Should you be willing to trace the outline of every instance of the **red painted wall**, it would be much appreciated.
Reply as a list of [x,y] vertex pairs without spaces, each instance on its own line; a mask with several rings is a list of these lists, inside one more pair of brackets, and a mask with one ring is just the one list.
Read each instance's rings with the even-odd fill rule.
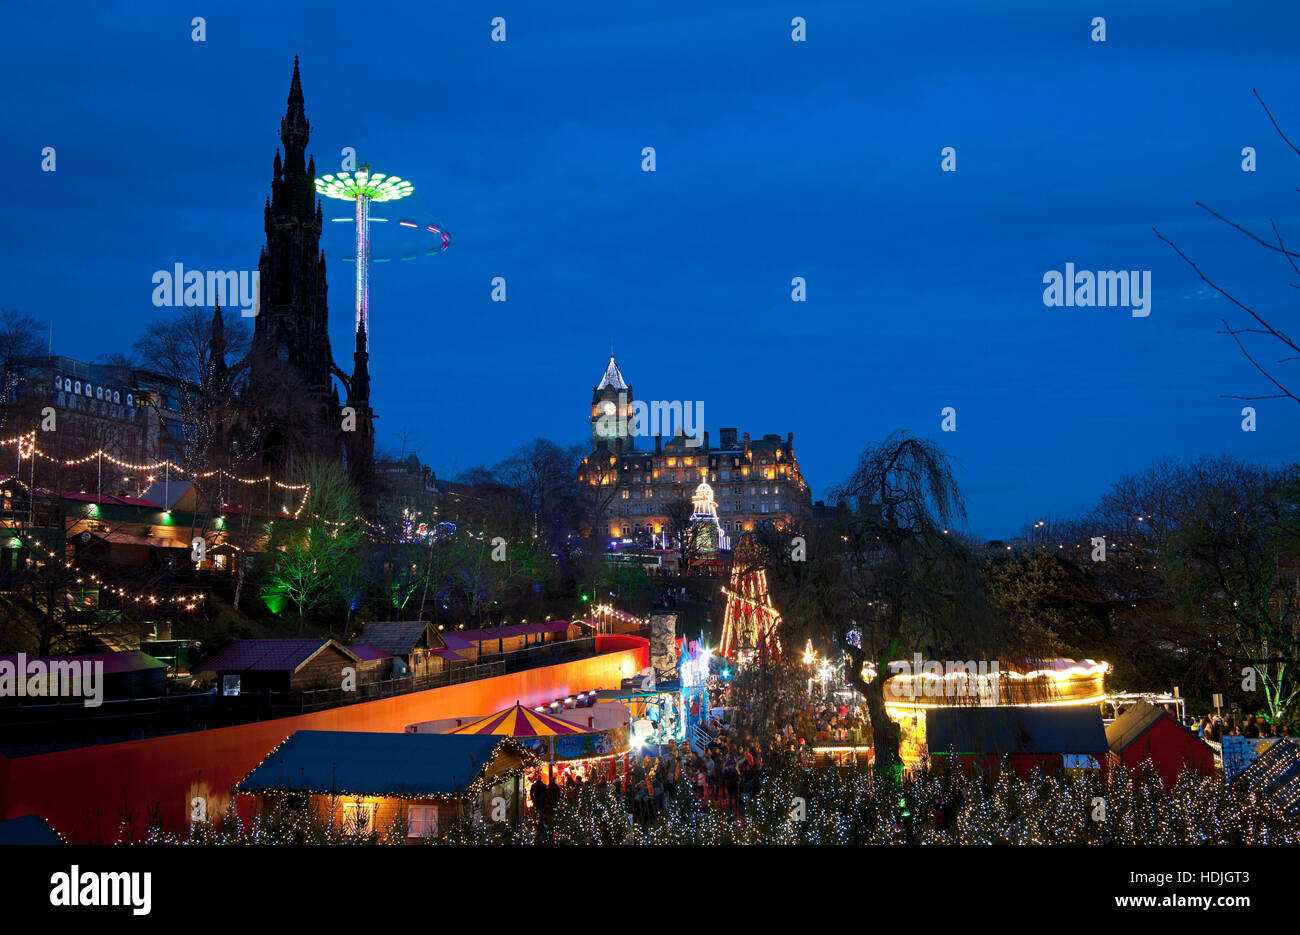
[[1132,775],[1137,773],[1146,759],[1150,758],[1161,778],[1166,791],[1171,790],[1184,769],[1192,769],[1203,775],[1213,775],[1215,762],[1213,750],[1192,732],[1181,725],[1171,716],[1162,716],[1124,750],[1118,758]]
[[[1019,778],[1028,778],[1036,769],[1044,775],[1060,774],[1064,772],[1064,761],[1061,754],[1014,754],[1009,756],[1009,763]],[[994,755],[957,754],[952,756],[959,763],[964,775],[969,775],[973,770],[995,779],[1000,769],[1002,757]],[[1092,754],[1099,764],[1100,778],[1104,783],[1108,773],[1108,758],[1105,752]]]
[[[466,714],[487,714],[520,702],[530,706],[593,688],[615,688],[649,664],[648,640],[639,637],[611,636],[597,638],[597,657],[283,719],[11,759],[0,757],[0,820],[36,812],[71,843],[112,843],[120,839],[138,839],[157,816],[166,829],[181,830],[188,824],[192,798],[203,797],[211,814],[225,810],[235,785],[292,732],[302,729],[402,732],[408,723]],[[237,805],[246,819],[251,813],[249,797],[238,796]]]

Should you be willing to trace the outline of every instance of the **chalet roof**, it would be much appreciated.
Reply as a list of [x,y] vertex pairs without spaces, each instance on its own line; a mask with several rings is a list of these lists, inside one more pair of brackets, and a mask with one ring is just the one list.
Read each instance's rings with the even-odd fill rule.
[[504,625],[496,627],[448,631],[443,636],[449,647],[453,645],[453,640],[458,639],[471,644],[481,641],[492,641],[530,635],[566,632],[570,625],[569,621],[547,621],[527,624]]
[[92,539],[98,539],[113,544],[136,545],[157,548],[170,548],[188,551],[192,548],[190,544],[179,540],[160,537],[135,535],[118,531],[86,530],[75,533],[68,538],[69,542],[88,542]]
[[[1164,717],[1168,717],[1177,724],[1177,720],[1164,708],[1141,699],[1131,706],[1105,729],[1108,746],[1112,752],[1119,754],[1139,738]],[[1180,728],[1187,730],[1184,725],[1178,724]]]
[[371,646],[393,655],[408,656],[427,636],[426,645],[431,649],[439,648],[444,645],[440,636],[427,621],[377,621],[366,624],[356,641]]
[[1238,781],[1252,787],[1285,814],[1293,818],[1300,817],[1300,738],[1279,738],[1264,751],[1238,776]]
[[1089,705],[1062,707],[957,706],[929,709],[926,714],[926,740],[930,753],[985,754],[1102,754],[1108,749],[1099,709]]
[[481,777],[496,757],[512,752],[528,763],[537,758],[509,737],[486,735],[460,735],[350,731],[297,731],[260,763],[237,787],[240,792],[296,791],[374,796],[431,797],[463,795],[469,786]]
[[301,639],[238,639],[230,641],[196,667],[194,671],[232,672],[237,671],[278,671],[295,672],[326,648],[332,646],[354,661],[361,661],[350,649],[327,638],[305,638]]
[[65,843],[40,815],[32,813],[0,822],[0,846],[15,845],[60,845]]
[[347,649],[353,653],[360,661],[368,661],[391,658],[393,654],[384,651],[370,645],[353,643],[348,645]]
[[627,390],[628,386],[624,380],[616,364],[613,356],[611,355],[608,365],[598,386],[596,387],[597,391],[610,387],[619,390]]
[[[102,665],[102,672],[107,675],[166,668],[165,663],[139,650],[127,650],[129,651],[93,653],[63,656],[41,657],[27,657],[27,662],[39,661],[47,665],[52,662],[65,663],[76,661],[84,665]],[[16,664],[17,656],[13,654],[0,655],[0,660]]]
[[[59,498],[72,501],[111,505],[125,505],[141,507],[158,511],[163,508],[161,504],[148,499],[107,494],[95,494],[78,491],[54,491],[38,487],[33,489],[37,497]],[[22,478],[9,473],[0,473],[0,483],[7,483],[12,480],[23,483]]]
[[173,479],[154,482],[144,493],[144,498],[149,501],[161,505],[162,509],[172,510],[193,491],[194,494],[186,505],[186,509],[194,509],[198,512],[204,512],[206,507],[202,505],[201,497],[191,481]]
[[59,494],[62,499],[96,504],[137,506],[155,510],[163,509],[161,504],[150,499],[146,498],[129,497],[112,495],[101,495],[78,492],[65,491]]

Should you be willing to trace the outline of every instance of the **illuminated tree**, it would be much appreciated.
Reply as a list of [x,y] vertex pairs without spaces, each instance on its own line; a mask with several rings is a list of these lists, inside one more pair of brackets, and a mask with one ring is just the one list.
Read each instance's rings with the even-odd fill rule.
[[298,633],[302,632],[306,614],[337,598],[353,569],[363,537],[358,519],[359,501],[356,491],[341,466],[335,461],[317,458],[302,461],[293,482],[310,484],[310,494],[301,516],[284,515],[275,520],[270,552],[263,558],[270,566],[265,577],[264,593],[270,602],[288,600],[296,608],[299,620]]

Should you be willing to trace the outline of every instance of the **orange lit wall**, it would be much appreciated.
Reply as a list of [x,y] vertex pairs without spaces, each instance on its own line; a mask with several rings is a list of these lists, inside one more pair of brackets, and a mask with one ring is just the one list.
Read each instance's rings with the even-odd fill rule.
[[[636,636],[597,637],[598,655],[578,661],[276,720],[10,759],[0,756],[0,820],[37,812],[71,843],[112,843],[121,838],[138,839],[153,821],[154,812],[165,829],[182,830],[188,823],[194,797],[205,798],[210,815],[225,810],[235,785],[292,732],[302,729],[401,732],[408,723],[474,713],[491,713],[519,702],[532,706],[584,690],[614,688],[649,664],[648,640]],[[251,802],[243,795],[236,802],[244,818],[250,817]]]

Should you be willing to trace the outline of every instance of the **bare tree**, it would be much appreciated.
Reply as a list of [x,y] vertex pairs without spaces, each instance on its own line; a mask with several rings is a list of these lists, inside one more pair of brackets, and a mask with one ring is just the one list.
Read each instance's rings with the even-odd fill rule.
[[[1241,353],[1272,387],[1275,392],[1252,395],[1224,394],[1225,398],[1249,400],[1284,398],[1300,402],[1291,377],[1284,378],[1279,366],[1300,361],[1300,345],[1276,323],[1277,319],[1272,313],[1267,317],[1214,281],[1171,240],[1153,228],[1158,238],[1169,245],[1196,273],[1205,284],[1225,298],[1246,316],[1248,323],[1236,326],[1224,318],[1222,334],[1231,336]],[[1275,220],[1270,218],[1271,236],[1262,236],[1231,220],[1198,200],[1197,206],[1267,250],[1274,252],[1285,260],[1293,274],[1300,278],[1300,254],[1288,248]],[[1283,132],[1256,89],[1254,94],[1280,137],[1293,152],[1300,156],[1300,150]],[[1277,353],[1284,355],[1270,362],[1259,359]],[[1300,289],[1300,281],[1288,283],[1293,289]]]
[[[15,413],[11,411],[19,402],[19,387],[23,377],[22,360],[37,355],[43,350],[40,335],[43,327],[34,318],[21,314],[17,309],[0,309],[0,432],[9,433],[15,429]],[[22,420],[24,428],[30,428],[26,420]]]
[[[796,622],[795,634],[828,639],[834,652],[847,656],[847,678],[865,697],[871,722],[877,767],[888,771],[899,764],[899,730],[886,712],[884,690],[890,663],[918,651],[935,660],[944,652],[989,654],[1000,648],[995,616],[984,603],[980,567],[951,529],[964,514],[960,492],[945,453],[934,443],[897,432],[880,443],[866,447],[852,475],[831,493],[839,505],[833,518],[772,534],[773,582],[783,604],[783,616]],[[804,538],[803,561],[790,546],[792,534]]]

